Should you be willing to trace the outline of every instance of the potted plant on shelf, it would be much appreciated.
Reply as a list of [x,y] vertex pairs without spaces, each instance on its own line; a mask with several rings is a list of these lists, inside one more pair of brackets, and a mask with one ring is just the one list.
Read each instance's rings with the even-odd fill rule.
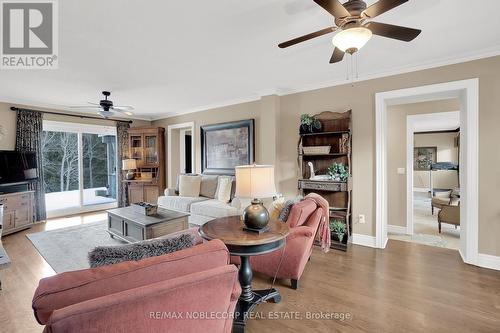
[[338,242],[341,243],[347,243],[345,242],[344,242],[344,238],[347,242],[347,238],[345,238],[346,232],[346,224],[341,220],[334,220],[330,222],[330,227],[331,233],[333,240]]
[[307,114],[302,114],[300,118],[301,123],[300,124],[300,133],[302,134],[320,132],[322,128],[322,125],[320,121],[313,116],[311,116]]
[[335,181],[339,181],[344,182],[349,178],[349,174],[348,170],[344,164],[335,162],[329,167],[328,168],[327,173],[330,178]]

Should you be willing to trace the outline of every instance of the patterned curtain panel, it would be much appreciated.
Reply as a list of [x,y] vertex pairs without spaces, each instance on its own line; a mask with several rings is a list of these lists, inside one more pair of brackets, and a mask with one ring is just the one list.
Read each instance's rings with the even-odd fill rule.
[[17,110],[16,143],[16,151],[24,152],[31,151],[36,153],[38,172],[38,181],[30,183],[30,190],[35,191],[35,217],[36,221],[42,221],[46,219],[45,193],[44,188],[44,182],[42,168],[42,153],[41,149],[42,129],[42,113],[40,112],[28,110]]
[[129,151],[128,146],[128,130],[130,127],[129,123],[119,122],[117,124],[117,169],[120,172],[117,172],[118,196],[118,206],[123,207],[127,205],[126,183],[122,182],[125,178],[125,171],[122,171],[122,160],[128,158]]

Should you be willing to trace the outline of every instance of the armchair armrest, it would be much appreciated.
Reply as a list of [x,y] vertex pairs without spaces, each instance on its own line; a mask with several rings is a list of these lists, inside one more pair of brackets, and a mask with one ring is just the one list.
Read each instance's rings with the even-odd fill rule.
[[171,188],[166,188],[164,191],[164,195],[167,196],[177,196],[176,192],[175,194],[175,189]]

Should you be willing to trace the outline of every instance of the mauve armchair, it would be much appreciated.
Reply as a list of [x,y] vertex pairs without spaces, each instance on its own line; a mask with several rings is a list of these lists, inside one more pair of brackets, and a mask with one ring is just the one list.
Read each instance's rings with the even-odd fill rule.
[[[306,199],[293,205],[289,216],[287,222],[290,228],[290,233],[286,239],[285,247],[276,251],[263,255],[250,257],[250,261],[252,266],[253,271],[259,272],[272,277],[276,277],[282,279],[290,279],[292,288],[297,289],[299,280],[311,255],[315,237],[323,214],[323,209],[317,205],[315,201],[306,198]],[[239,257],[231,256],[231,262],[239,265]],[[279,221],[276,223],[285,223]]]
[[[41,280],[33,298],[33,307],[36,318],[40,324],[45,325],[44,333],[96,332],[219,332],[230,333],[232,328],[232,314],[241,291],[235,266],[229,264],[229,253],[224,244],[218,239],[165,255],[142,260],[58,274]],[[200,317],[209,315],[209,319]],[[215,317],[211,313],[221,315]]]

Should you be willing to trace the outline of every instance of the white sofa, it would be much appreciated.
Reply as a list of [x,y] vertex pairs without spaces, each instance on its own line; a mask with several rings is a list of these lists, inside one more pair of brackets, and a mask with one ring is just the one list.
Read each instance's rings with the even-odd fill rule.
[[[240,215],[242,211],[240,201],[232,195],[230,203],[225,203],[216,199],[216,195],[217,175],[202,175],[202,180],[200,196],[196,197],[183,197],[178,195],[178,190],[170,188],[165,190],[165,195],[158,198],[158,206],[162,208],[190,213],[189,222],[190,226],[199,226],[213,219],[223,217]],[[233,182],[233,188],[236,182]]]

